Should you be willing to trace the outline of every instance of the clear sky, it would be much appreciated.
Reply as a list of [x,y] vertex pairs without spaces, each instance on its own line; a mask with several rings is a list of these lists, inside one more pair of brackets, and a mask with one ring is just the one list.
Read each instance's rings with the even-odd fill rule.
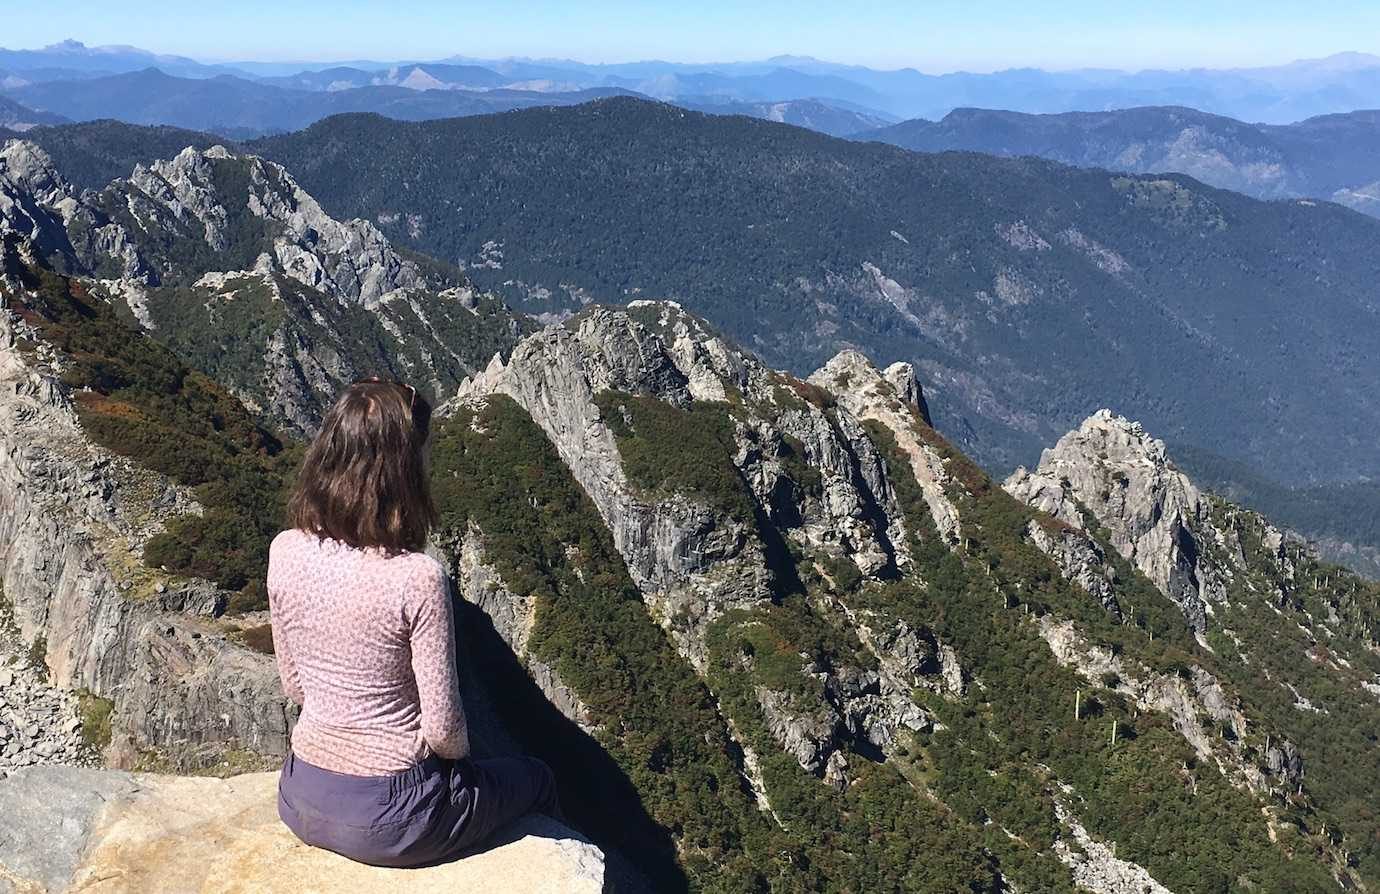
[[89,44],[125,44],[207,60],[258,60],[435,59],[457,54],[477,57],[560,56],[591,62],[617,62],[651,58],[691,62],[748,60],[789,53],[885,68],[909,66],[932,72],[1013,67],[1228,67],[1278,63],[1348,50],[1380,53],[1380,0],[913,0],[826,3],[813,0],[772,0],[750,3],[721,0],[550,2],[543,0],[492,0],[485,2],[318,0],[159,2],[152,0],[0,0],[0,46],[29,49],[71,37]]

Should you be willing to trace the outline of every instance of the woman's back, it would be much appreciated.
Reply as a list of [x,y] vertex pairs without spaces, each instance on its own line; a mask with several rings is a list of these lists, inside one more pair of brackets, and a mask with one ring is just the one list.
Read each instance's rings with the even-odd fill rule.
[[293,751],[323,769],[360,776],[391,774],[415,765],[431,753],[450,758],[464,757],[468,750],[463,713],[458,699],[451,607],[445,572],[438,562],[421,553],[388,554],[379,549],[358,549],[296,529],[281,533],[272,544],[267,581],[274,624],[274,640],[286,692],[304,707],[293,737]]
[[497,828],[531,810],[559,815],[554,777],[547,765],[533,758],[511,757],[472,761],[457,681],[454,616],[447,576],[439,564],[421,552],[436,518],[425,461],[432,407],[408,385],[369,378],[350,385],[328,411],[303,460],[287,513],[291,528],[275,538],[269,553],[268,587],[275,651],[285,694],[303,707],[279,780],[279,817],[302,841],[375,865],[417,866],[449,858],[488,839]]

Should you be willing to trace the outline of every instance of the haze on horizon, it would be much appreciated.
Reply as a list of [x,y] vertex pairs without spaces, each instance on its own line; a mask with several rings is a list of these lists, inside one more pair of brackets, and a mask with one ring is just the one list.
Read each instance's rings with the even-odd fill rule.
[[52,0],[30,15],[10,10],[1,42],[8,49],[33,49],[74,37],[90,46],[125,45],[212,62],[424,61],[456,56],[490,59],[516,57],[573,59],[591,64],[654,60],[700,64],[761,60],[784,54],[884,69],[911,67],[930,73],[1033,67],[1049,69],[1225,68],[1267,66],[1347,52],[1380,53],[1380,4],[1359,0],[1320,0],[1303,8],[1291,0],[1170,0],[1146,6],[1077,0],[1035,6],[1016,0],[910,2],[886,0],[847,7],[817,0],[757,2],[747,9],[731,0],[707,0],[691,6],[666,2],[518,0],[503,4],[422,0],[398,15],[396,6],[353,0],[301,0],[293,4],[249,0],[230,6],[133,0],[118,4]]

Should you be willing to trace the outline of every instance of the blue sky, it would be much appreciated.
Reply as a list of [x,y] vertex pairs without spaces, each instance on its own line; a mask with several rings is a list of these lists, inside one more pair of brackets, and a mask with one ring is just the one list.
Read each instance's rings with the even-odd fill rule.
[[361,2],[357,0],[237,0],[230,2],[0,0],[0,44],[10,48],[36,47],[70,37],[92,44],[122,43],[204,59],[301,60],[438,58],[458,54],[480,57],[561,56],[597,63],[656,58],[678,61],[737,61],[787,53],[887,68],[910,66],[926,71],[984,70],[1027,65],[1055,68],[1087,66],[1130,68],[1272,64],[1348,50],[1380,53],[1380,2],[1376,0],[1146,0],[1130,3],[1107,0],[899,0],[847,3],[709,0],[686,2],[539,2],[535,0],[491,0],[487,2]]

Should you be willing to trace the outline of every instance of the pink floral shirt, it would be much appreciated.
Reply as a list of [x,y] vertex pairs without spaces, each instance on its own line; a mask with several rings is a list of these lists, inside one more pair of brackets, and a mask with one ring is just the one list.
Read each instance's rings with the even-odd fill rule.
[[284,692],[304,709],[292,735],[292,750],[302,760],[331,771],[360,776],[388,775],[405,770],[432,754],[457,759],[469,753],[467,729],[457,682],[454,619],[447,574],[439,563],[423,553],[389,556],[378,550],[360,550],[295,529],[279,533],[271,545],[267,580],[275,650]]

